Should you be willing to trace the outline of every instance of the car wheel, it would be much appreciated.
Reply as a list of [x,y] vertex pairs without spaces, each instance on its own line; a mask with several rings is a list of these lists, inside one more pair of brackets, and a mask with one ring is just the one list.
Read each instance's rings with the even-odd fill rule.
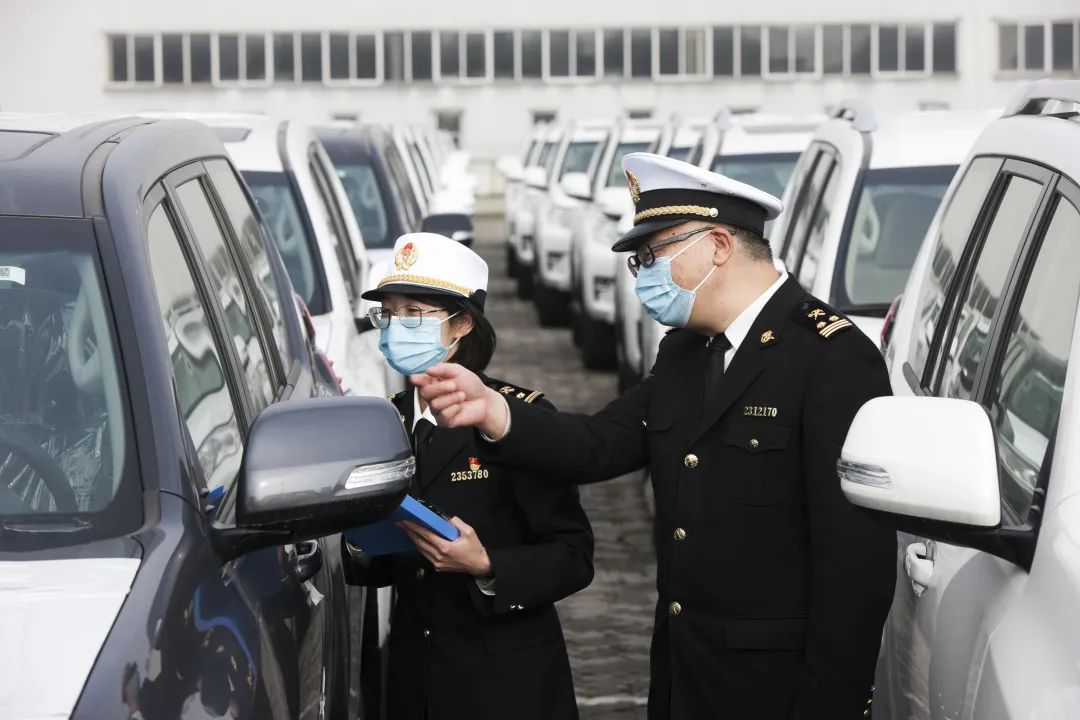
[[581,326],[581,344],[585,368],[596,370],[608,370],[617,368],[618,360],[615,348],[615,336],[614,327],[606,323],[596,321],[583,315],[578,322]]
[[524,300],[532,299],[534,288],[534,281],[533,274],[530,269],[519,264],[517,279],[517,298]]
[[512,278],[517,278],[520,270],[520,265],[517,258],[515,249],[511,245],[507,245],[507,267],[506,271],[508,276]]
[[533,297],[538,313],[540,325],[544,327],[554,327],[565,326],[568,321],[568,309],[565,294],[547,287],[534,274],[533,283]]

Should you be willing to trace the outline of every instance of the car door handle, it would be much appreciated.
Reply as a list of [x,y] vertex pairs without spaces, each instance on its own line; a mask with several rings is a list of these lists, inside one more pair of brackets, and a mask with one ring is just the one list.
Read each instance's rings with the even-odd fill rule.
[[323,562],[320,545],[317,540],[296,543],[295,548],[295,555],[293,562],[295,569],[296,578],[301,584],[310,580],[321,570]]
[[920,542],[909,544],[906,549],[904,562],[905,570],[911,582],[913,590],[917,596],[921,596],[930,583],[934,569],[934,560],[927,558],[927,544]]

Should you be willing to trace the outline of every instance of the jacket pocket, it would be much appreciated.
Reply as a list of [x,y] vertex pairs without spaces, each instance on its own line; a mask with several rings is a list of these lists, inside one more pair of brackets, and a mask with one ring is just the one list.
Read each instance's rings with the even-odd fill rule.
[[755,650],[800,650],[805,647],[806,625],[806,617],[787,617],[756,618],[752,617],[730,618],[726,621],[726,643],[729,648]]
[[767,420],[762,422],[735,422],[724,431],[722,438],[724,444],[740,448],[751,454],[755,454],[787,449],[792,431],[786,426],[769,424]]

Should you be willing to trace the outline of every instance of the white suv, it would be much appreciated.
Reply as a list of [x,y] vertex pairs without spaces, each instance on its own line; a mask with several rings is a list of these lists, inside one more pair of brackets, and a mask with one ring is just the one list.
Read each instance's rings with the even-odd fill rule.
[[564,126],[550,124],[544,126],[533,154],[523,172],[524,189],[517,205],[513,210],[514,216],[509,250],[515,258],[511,262],[515,269],[518,282],[517,295],[524,299],[531,297],[533,288],[537,215],[540,205],[547,194],[548,180],[565,133]]
[[584,364],[589,369],[611,368],[616,363],[615,340],[615,284],[618,274],[625,271],[625,265],[620,267],[621,256],[610,250],[618,238],[618,221],[632,206],[622,165],[622,158],[629,153],[647,151],[656,144],[662,128],[656,121],[621,119],[616,123],[592,170],[591,201],[578,213],[572,235],[572,288],[571,311],[575,339],[581,347]]
[[[689,155],[688,161],[704,169],[721,173],[731,178],[751,185],[778,197],[782,195],[800,156],[810,143],[814,130],[824,118],[811,116],[803,118],[771,115],[730,115],[723,113],[704,129],[698,143]],[[655,361],[660,342],[669,329],[642,313],[640,321],[641,347],[640,376],[646,376]],[[766,226],[766,237],[770,231]]]
[[535,248],[533,296],[541,325],[547,327],[565,324],[568,319],[570,284],[570,269],[571,231],[577,215],[585,204],[584,200],[567,192],[574,175],[579,182],[578,194],[588,190],[587,174],[611,130],[611,122],[590,122],[571,125],[564,135],[547,178],[547,193],[541,197],[535,213]]
[[954,173],[980,131],[995,117],[991,112],[917,111],[878,121],[873,111],[860,105],[845,105],[818,129],[811,144],[798,163],[784,194],[785,211],[771,231],[770,242],[775,254],[808,291],[847,314],[862,331],[877,341],[890,303],[902,289],[929,224]]
[[526,189],[524,182],[524,169],[534,163],[539,154],[545,129],[543,125],[538,125],[530,133],[519,155],[504,155],[497,161],[497,168],[505,180],[504,201],[504,236],[506,241],[507,273],[511,278],[516,278],[518,271],[517,257],[512,239],[515,235],[515,229],[518,218],[518,210],[525,197]]
[[886,352],[895,397],[878,398],[862,408],[851,427],[839,464],[846,497],[899,528],[898,581],[878,667],[873,718],[980,720],[1080,717],[1080,622],[1080,444],[1080,379],[1070,361],[1080,358],[1078,311],[1080,286],[1080,83],[1041,81],[1025,88],[977,139],[931,226],[903,293]]

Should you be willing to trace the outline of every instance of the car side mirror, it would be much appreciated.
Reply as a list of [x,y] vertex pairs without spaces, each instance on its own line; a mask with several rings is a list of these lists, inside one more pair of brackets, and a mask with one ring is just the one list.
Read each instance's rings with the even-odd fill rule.
[[597,201],[597,205],[604,214],[611,219],[616,220],[620,219],[626,211],[629,201],[629,195],[626,189],[618,187],[606,188],[600,192]]
[[287,401],[271,405],[259,415],[249,432],[238,483],[235,527],[214,526],[214,543],[225,558],[233,558],[258,548],[315,539],[386,518],[400,505],[415,469],[415,462],[399,413],[388,401],[378,398],[351,396]]
[[528,186],[539,189],[545,189],[547,186],[547,175],[545,169],[539,166],[532,166],[525,169],[523,176],[525,182]]
[[475,238],[475,229],[471,218],[463,213],[441,213],[429,215],[422,220],[421,231],[434,233],[448,237],[467,246],[471,246]]
[[883,520],[886,524],[916,536],[978,549],[1025,567],[1030,567],[1035,535],[1020,528],[1003,528],[996,439],[989,415],[979,403],[959,399],[927,397],[880,397],[867,402],[858,412],[850,428],[837,465],[842,490],[849,501]]
[[511,182],[518,182],[522,180],[524,169],[521,161],[517,156],[511,155],[505,155],[496,162],[496,168],[503,176],[506,181]]
[[585,173],[567,173],[559,183],[564,193],[569,196],[580,200],[589,201],[592,199],[592,195],[589,178]]

